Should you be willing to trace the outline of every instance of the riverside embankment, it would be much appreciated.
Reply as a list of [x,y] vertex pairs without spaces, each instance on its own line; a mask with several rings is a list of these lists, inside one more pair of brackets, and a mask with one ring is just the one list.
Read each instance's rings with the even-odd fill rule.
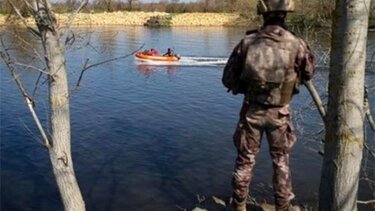
[[[120,25],[133,26],[144,25],[151,17],[160,16],[167,16],[171,17],[170,26],[245,26],[250,25],[250,21],[238,14],[232,13],[187,13],[173,14],[162,12],[113,12],[109,13],[106,12],[102,13],[82,13],[78,14],[72,23],[75,26],[104,25]],[[65,13],[67,14],[55,14],[59,25],[63,26],[69,22],[69,18],[71,14]],[[4,15],[0,15],[0,25],[9,25],[16,24],[18,21],[11,21]],[[29,24],[33,24],[34,20],[30,18],[25,19]]]

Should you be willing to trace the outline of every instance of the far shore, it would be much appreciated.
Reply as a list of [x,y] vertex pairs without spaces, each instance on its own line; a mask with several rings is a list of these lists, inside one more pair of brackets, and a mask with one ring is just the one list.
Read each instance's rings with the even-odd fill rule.
[[[174,27],[175,26],[250,26],[252,22],[236,13],[187,13],[173,14],[162,12],[112,12],[110,13],[104,12],[102,13],[82,13],[78,14],[72,23],[73,26],[86,26],[109,25],[139,26],[144,25],[150,17],[159,16],[168,16],[172,17],[170,26]],[[69,21],[70,13],[66,13],[64,14],[56,14],[57,21],[59,26],[67,25]],[[13,25],[20,24],[20,21],[8,20],[6,15],[0,15],[0,25]],[[31,18],[27,18],[27,23],[32,25],[35,21]]]
[[[255,28],[261,24],[260,19],[255,16],[246,18],[238,13],[177,13],[155,12],[139,12],[117,11],[118,12],[84,13],[79,13],[75,18],[71,25],[75,27],[113,26],[143,26],[151,17],[160,16],[169,16],[171,19],[169,26],[173,27],[186,26],[190,27],[200,26],[207,27],[211,26],[234,27],[246,27]],[[24,26],[22,22],[14,17],[8,18],[8,16],[0,13],[0,26],[11,26],[15,25]],[[59,27],[66,27],[70,21],[71,13],[63,13],[61,14],[56,14],[57,23]],[[370,19],[369,30],[372,31],[375,27],[375,19]],[[29,26],[35,25],[34,19],[30,17],[25,20]],[[326,25],[325,27],[330,27]]]

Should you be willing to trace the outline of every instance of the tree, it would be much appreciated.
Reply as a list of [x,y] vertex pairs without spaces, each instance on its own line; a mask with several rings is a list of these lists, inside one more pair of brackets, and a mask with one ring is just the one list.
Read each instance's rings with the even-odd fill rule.
[[336,7],[333,14],[331,52],[330,70],[329,79],[329,95],[326,122],[327,120],[326,129],[323,164],[319,194],[319,210],[328,211],[350,211],[357,210],[357,199],[359,176],[364,144],[364,137],[363,124],[365,115],[364,106],[364,85],[367,35],[369,15],[370,0],[354,0],[348,1],[340,0],[336,0]]
[[236,6],[237,0],[228,0],[227,2],[229,10],[232,12],[236,10]]
[[203,11],[206,12],[208,12],[211,5],[211,0],[204,0],[203,6],[204,5]]
[[113,12],[114,11],[112,3],[112,0],[104,0],[104,4],[105,2],[107,12]]
[[[75,17],[78,13],[88,2],[88,0],[82,0],[79,5],[71,15],[67,24],[61,24],[60,28],[57,27],[56,19],[48,0],[29,0],[22,0],[29,12],[33,17],[36,23],[37,28],[30,26],[18,8],[9,0],[9,4],[23,23],[32,34],[40,40],[42,49],[42,53],[25,39],[20,38],[21,43],[27,45],[22,50],[29,49],[36,56],[30,55],[31,60],[37,60],[43,62],[43,67],[39,68],[30,64],[19,63],[10,53],[14,49],[6,46],[0,33],[0,56],[8,68],[22,95],[30,111],[40,133],[41,133],[43,144],[48,151],[56,182],[66,211],[81,211],[85,210],[85,204],[83,199],[75,176],[71,152],[70,120],[69,101],[72,92],[68,89],[68,85],[65,56],[65,49],[73,44],[75,40],[75,35],[70,29]],[[49,132],[45,131],[35,111],[36,104],[32,99],[33,94],[28,94],[16,69],[17,66],[38,70],[40,74],[36,84],[37,87],[42,74],[46,74],[48,83],[49,119],[48,124]],[[94,67],[110,62],[129,57],[142,48],[143,45],[131,53],[92,64],[86,59],[74,88],[78,88],[85,72]],[[61,44],[65,42],[65,46]]]
[[68,8],[74,8],[72,7],[76,4],[76,0],[66,0],[66,6],[70,7]]
[[131,11],[134,9],[134,4],[138,3],[137,2],[137,0],[127,0],[128,4],[128,10]]
[[[26,101],[43,138],[43,142],[49,153],[50,159],[55,177],[63,203],[65,210],[70,211],[80,211],[85,210],[85,205],[75,176],[71,154],[70,116],[69,105],[69,99],[70,95],[68,87],[64,50],[61,46],[60,41],[60,32],[57,27],[55,16],[51,9],[51,6],[47,0],[35,0],[31,1],[23,0],[28,10],[35,20],[37,28],[28,25],[18,8],[10,0],[9,2],[18,16],[32,33],[40,39],[42,46],[44,56],[40,58],[45,64],[46,70],[40,72],[47,74],[48,79],[49,101],[49,125],[50,131],[46,134],[33,108],[35,105],[32,98],[28,95],[23,87],[21,80],[17,77],[10,54],[3,43],[4,50],[0,52],[1,56],[11,72]],[[76,14],[88,1],[84,0],[75,13]],[[70,18],[73,19],[74,15]]]

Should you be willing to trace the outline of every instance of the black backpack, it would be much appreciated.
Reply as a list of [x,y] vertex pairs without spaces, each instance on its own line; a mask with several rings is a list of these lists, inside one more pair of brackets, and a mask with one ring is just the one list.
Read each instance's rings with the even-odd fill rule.
[[[247,89],[246,85],[240,78],[242,71],[246,55],[239,56],[242,54],[239,52],[246,50],[247,52],[246,46],[244,38],[234,49],[228,60],[223,72],[222,81],[223,85],[229,90],[226,91],[230,92],[230,91],[235,95],[240,93],[241,94],[245,93],[246,89]],[[246,36],[247,35],[253,34],[258,32],[257,28],[256,30],[250,30],[246,32]],[[245,48],[246,49],[242,49],[240,48]]]
[[234,51],[233,52],[226,65],[223,72],[222,81],[223,85],[228,89],[227,92],[231,92],[235,95],[239,93],[244,93],[245,91],[245,85],[240,79],[241,74],[242,70],[243,61],[239,61],[242,60],[237,56],[232,55],[237,52]]

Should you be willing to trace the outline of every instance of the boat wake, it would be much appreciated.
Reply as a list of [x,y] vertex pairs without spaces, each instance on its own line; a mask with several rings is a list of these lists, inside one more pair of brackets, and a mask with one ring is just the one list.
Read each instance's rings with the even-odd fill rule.
[[227,58],[221,57],[180,57],[182,58],[178,61],[174,62],[161,61],[141,60],[136,59],[136,64],[141,65],[148,64],[146,65],[155,66],[223,66],[227,63]]

